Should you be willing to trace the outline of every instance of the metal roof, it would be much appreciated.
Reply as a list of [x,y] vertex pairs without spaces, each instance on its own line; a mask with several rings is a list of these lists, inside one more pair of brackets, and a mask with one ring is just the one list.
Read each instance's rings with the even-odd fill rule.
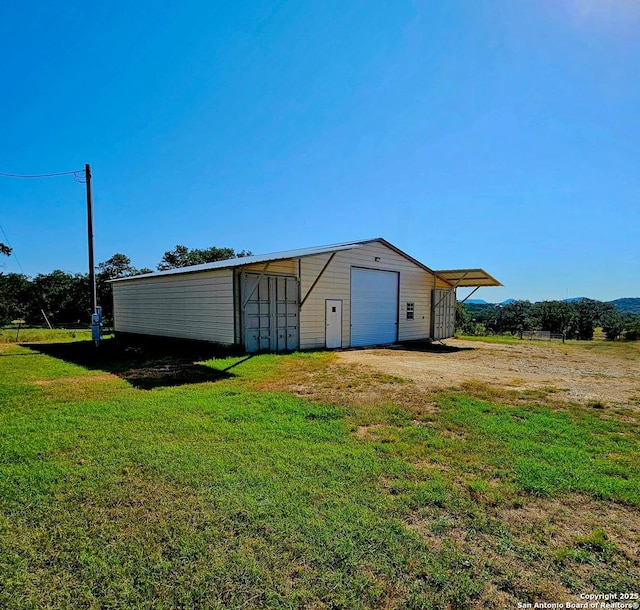
[[453,270],[435,270],[434,272],[437,276],[453,286],[458,287],[476,287],[503,286],[500,282],[482,269],[457,269]]
[[242,257],[162,271],[110,280],[111,283],[144,279],[155,277],[201,272],[213,270],[241,267],[254,264],[267,263],[280,260],[293,259],[316,255],[360,248],[365,244],[373,242],[379,242],[429,272],[435,274],[444,281],[456,287],[502,286],[502,284],[482,269],[464,269],[435,271],[431,269],[382,238],[371,238],[373,239],[360,240],[335,244]]
[[111,283],[156,277],[160,276],[182,274],[230,268],[294,258],[299,258],[321,254],[360,248],[363,244],[374,241],[382,241],[387,244],[383,239],[371,239],[359,241],[349,242],[329,245],[258,255],[254,255],[179,268],[145,274],[114,279]]

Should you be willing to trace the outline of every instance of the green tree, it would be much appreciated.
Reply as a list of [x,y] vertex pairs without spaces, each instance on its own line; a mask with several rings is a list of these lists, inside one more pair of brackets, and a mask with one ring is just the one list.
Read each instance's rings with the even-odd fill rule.
[[7,274],[0,274],[0,325],[5,325],[16,319],[26,319],[29,311],[29,304],[31,297],[31,284],[28,277],[22,274],[11,273]]
[[532,304],[526,300],[517,300],[503,306],[500,312],[500,324],[503,330],[516,334],[517,333],[522,340],[523,332],[534,329],[536,324],[536,320],[533,314]]
[[636,340],[640,339],[640,315],[628,315],[626,319],[625,328],[625,336],[624,334],[626,340]]
[[576,314],[571,304],[564,301],[555,300],[538,302],[533,305],[532,314],[537,321],[537,325],[540,329],[549,331],[556,334],[565,334],[568,328],[577,325],[576,318]]
[[471,324],[472,320],[470,313],[468,312],[464,303],[457,301],[456,304],[455,331],[464,334],[468,334],[467,330]]
[[627,321],[623,315],[610,303],[602,303],[600,307],[599,320],[600,324],[605,335],[609,340],[617,340],[622,334],[627,324]]
[[165,252],[157,268],[160,271],[173,269],[230,259],[238,257],[250,256],[253,253],[243,250],[236,253],[234,249],[225,247],[221,248],[216,247],[212,247],[204,249],[190,249],[183,245],[177,245],[173,250]]
[[567,337],[582,340],[592,340],[595,328],[598,323],[600,315],[600,302],[591,299],[584,298],[570,303],[572,316],[567,327]]
[[108,280],[126,276],[136,274],[137,270],[132,266],[130,258],[125,255],[120,253],[116,253],[109,259],[98,264],[96,277],[100,277],[104,280]]
[[[25,297],[22,293],[22,279],[29,281],[26,276],[12,273],[8,275],[0,274],[0,324],[6,324],[12,320],[25,317],[20,304],[21,300]],[[0,254],[4,256],[11,256],[12,249],[7,245],[0,242]]]
[[484,325],[477,322],[467,304],[460,302],[456,302],[456,314],[455,331],[465,335],[474,335],[483,334],[486,330]]
[[52,324],[57,325],[88,323],[90,310],[89,285],[88,274],[72,274],[59,270],[55,270],[48,274],[38,274],[31,282],[31,296],[29,303],[28,322],[35,324],[42,323],[42,309],[46,314]]
[[118,278],[144,274],[153,272],[148,268],[138,269],[133,266],[129,257],[120,253],[116,253],[109,259],[98,264],[96,278],[96,287],[98,299],[98,303],[102,308],[104,323],[108,325],[113,324],[113,306],[112,285],[110,281]]
[[486,325],[497,318],[500,308],[492,304],[480,304],[465,302],[464,306],[476,324]]

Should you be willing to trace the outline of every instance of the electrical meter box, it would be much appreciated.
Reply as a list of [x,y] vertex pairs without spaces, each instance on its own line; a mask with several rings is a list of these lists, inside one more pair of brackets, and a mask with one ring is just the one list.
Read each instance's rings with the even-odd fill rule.
[[102,311],[102,307],[96,307],[97,313],[92,314],[91,318],[92,340],[98,345],[100,341],[101,335]]

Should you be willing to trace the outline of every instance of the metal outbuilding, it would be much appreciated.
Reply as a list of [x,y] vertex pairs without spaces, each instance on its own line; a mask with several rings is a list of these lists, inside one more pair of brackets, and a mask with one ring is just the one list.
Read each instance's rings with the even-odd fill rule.
[[350,347],[389,344],[407,340],[441,339],[454,336],[456,288],[460,286],[501,286],[499,282],[481,269],[434,271],[383,239],[377,238],[333,245],[245,257],[113,280],[114,324],[116,332],[199,340],[229,345],[243,345],[247,352]]

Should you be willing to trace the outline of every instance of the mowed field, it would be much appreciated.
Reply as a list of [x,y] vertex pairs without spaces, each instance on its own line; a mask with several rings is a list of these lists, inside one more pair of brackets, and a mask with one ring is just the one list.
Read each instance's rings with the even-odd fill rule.
[[97,352],[91,343],[66,335],[63,341],[0,345],[0,608],[516,608],[518,603],[580,601],[580,594],[640,592],[640,346],[636,343],[492,343],[452,340],[445,347],[227,357],[200,346],[125,348],[107,340]]

